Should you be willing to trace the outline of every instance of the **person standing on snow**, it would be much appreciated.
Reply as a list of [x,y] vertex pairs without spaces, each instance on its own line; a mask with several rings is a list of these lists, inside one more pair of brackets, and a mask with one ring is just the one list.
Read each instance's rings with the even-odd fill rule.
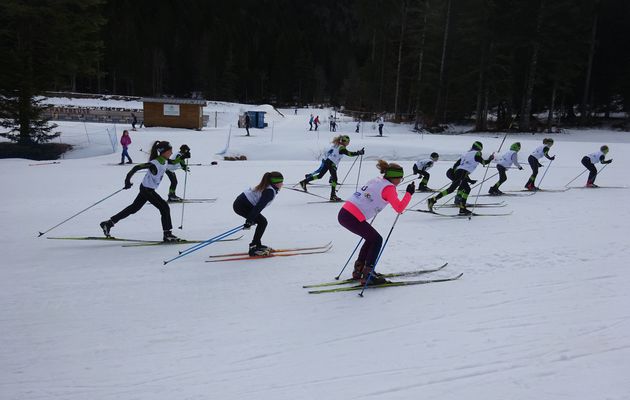
[[267,226],[267,220],[261,213],[264,208],[271,204],[277,194],[283,186],[283,176],[280,172],[274,171],[264,173],[260,182],[256,187],[247,189],[236,198],[233,204],[233,209],[235,213],[246,219],[243,229],[249,229],[252,225],[256,225],[256,227],[252,241],[249,245],[249,256],[268,256],[273,250],[269,247],[261,244],[261,240]]
[[130,164],[132,163],[132,160],[128,153],[128,146],[132,143],[128,130],[124,130],[122,135],[120,141],[122,147],[121,162],[118,164],[122,166],[125,162],[125,158],[127,158],[127,163]]
[[489,189],[488,194],[497,196],[504,194],[499,188],[507,179],[506,169],[512,167],[512,165],[516,166],[520,171],[524,168],[518,163],[518,152],[521,148],[521,144],[517,142],[511,145],[509,150],[500,156],[497,162],[497,166],[496,167],[499,174],[499,180]]
[[376,121],[378,125],[379,132],[379,136],[383,136],[384,118],[381,116],[379,116]]
[[525,185],[525,189],[532,191],[539,189],[535,186],[535,182],[538,172],[539,167],[542,167],[542,164],[538,160],[544,156],[544,157],[552,161],[555,160],[555,156],[549,156],[548,151],[549,153],[550,148],[554,143],[553,139],[549,138],[545,138],[542,145],[538,147],[532,152],[528,158],[528,163],[532,169],[532,173]]
[[598,187],[594,182],[598,172],[594,164],[601,162],[603,164],[610,164],[613,159],[605,160],[606,153],[607,155],[609,151],[608,145],[604,145],[600,147],[600,151],[588,154],[582,158],[581,162],[589,171],[589,175],[587,180],[586,187],[592,188],[596,188]]
[[346,201],[338,214],[338,222],[346,229],[364,239],[364,243],[354,264],[352,279],[360,280],[362,284],[382,284],[388,281],[374,271],[375,265],[382,246],[382,237],[368,221],[374,217],[389,204],[399,214],[403,212],[409,203],[415,190],[413,181],[407,186],[405,195],[399,201],[396,188],[403,178],[404,174],[403,168],[397,164],[387,162],[383,160],[378,160],[377,167],[383,176],[372,179],[365,184]]
[[172,223],[168,203],[160,197],[156,190],[162,180],[164,174],[167,169],[173,170],[179,168],[181,160],[170,160],[169,158],[172,154],[172,147],[168,141],[156,141],[153,145],[150,152],[149,162],[137,165],[130,170],[126,177],[125,182],[124,189],[128,189],[132,187],[131,178],[138,171],[142,169],[148,169],[140,186],[139,192],[133,203],[109,219],[100,223],[100,226],[105,236],[110,238],[110,232],[116,223],[141,209],[147,201],[153,205],[160,211],[164,242],[174,242],[180,239],[172,234]]
[[247,133],[246,136],[250,136],[249,127],[250,129],[250,117],[248,113],[245,113],[245,128]]
[[314,119],[313,114],[310,114],[309,123],[310,127],[309,131],[312,131],[313,129],[313,125]]
[[422,159],[416,162],[413,166],[413,173],[419,175],[423,178],[419,181],[417,190],[423,192],[432,191],[427,186],[428,182],[430,178],[428,171],[434,164],[439,158],[439,153],[433,152],[428,159]]
[[315,129],[313,130],[317,131],[320,124],[319,116],[317,115],[313,121],[313,123],[315,127]]
[[364,154],[364,148],[355,152],[348,151],[346,147],[350,142],[350,137],[346,135],[341,135],[334,138],[332,142],[332,146],[327,152],[318,169],[312,173],[305,175],[305,179],[299,182],[302,189],[307,193],[307,184],[313,180],[320,179],[329,171],[331,176],[329,181],[331,185],[331,190],[330,201],[342,201],[336,194],[337,178],[337,166],[344,154],[351,157],[359,156]]
[[[170,170],[166,170],[165,173],[169,179],[170,183],[168,195],[168,202],[181,202],[184,200],[176,195],[176,190],[178,182],[175,172]],[[191,158],[190,149],[185,143],[184,145],[180,146],[180,150],[175,159],[180,159],[180,165],[181,169],[188,173],[189,169],[184,160]]]
[[468,152],[464,153],[456,163],[453,168],[453,182],[448,188],[438,193],[439,194],[427,200],[428,209],[432,211],[435,204],[439,199],[452,192],[458,189],[458,192],[455,198],[455,203],[459,208],[459,215],[470,215],[473,213],[466,208],[467,199],[471,189],[469,183],[476,184],[476,180],[469,179],[469,175],[475,170],[478,164],[487,165],[494,159],[494,153],[486,160],[484,160],[481,153],[483,146],[481,142],[475,141]]

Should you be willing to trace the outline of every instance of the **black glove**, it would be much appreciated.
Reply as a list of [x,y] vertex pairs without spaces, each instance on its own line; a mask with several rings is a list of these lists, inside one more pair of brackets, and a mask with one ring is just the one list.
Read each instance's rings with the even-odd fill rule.
[[612,163],[613,159],[610,159],[606,161],[605,164],[609,164]]
[[417,174],[421,173],[420,172],[417,167],[418,166],[414,164],[413,167],[413,173],[417,175]]
[[518,167],[519,170],[523,170],[523,167],[521,166]]
[[188,151],[182,151],[180,154],[181,159],[189,159],[191,156],[189,149]]
[[555,160],[555,156],[553,156],[549,158],[551,159],[549,160],[553,160],[551,161]]
[[255,224],[251,221],[247,220],[244,224],[243,227],[243,229],[247,230],[251,228],[252,224],[253,225]]
[[130,189],[133,185],[133,183],[129,181],[125,181],[124,189]]
[[364,155],[365,153],[365,151],[363,147],[362,149],[361,149],[355,153],[358,155]]
[[468,179],[468,181],[469,183],[474,185],[475,184],[477,183],[477,180]]
[[494,158],[494,153],[492,154],[491,155],[488,160],[490,161],[494,160],[495,156]]
[[411,182],[408,186],[407,184],[406,192],[412,195],[415,193],[415,187],[413,182]]

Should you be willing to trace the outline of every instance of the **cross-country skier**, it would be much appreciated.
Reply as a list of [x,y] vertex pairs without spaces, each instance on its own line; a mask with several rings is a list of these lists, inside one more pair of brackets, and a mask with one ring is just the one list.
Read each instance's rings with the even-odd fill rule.
[[[368,221],[375,216],[390,203],[397,213],[402,213],[410,201],[415,190],[413,181],[407,186],[405,195],[400,201],[397,194],[396,187],[401,181],[404,175],[403,169],[400,165],[379,160],[376,166],[383,176],[372,179],[365,184],[346,201],[338,214],[338,220],[341,225],[350,231],[362,237],[365,241],[354,264],[353,279],[360,280],[364,285],[374,268],[383,242],[382,237]],[[379,284],[388,282],[381,276],[373,272],[369,284]]]
[[539,190],[535,186],[535,182],[538,172],[539,167],[542,167],[542,164],[538,160],[544,156],[544,157],[550,160],[555,160],[555,156],[549,156],[548,152],[553,144],[554,144],[554,140],[550,138],[544,138],[543,141],[543,145],[539,146],[532,152],[528,158],[528,163],[532,169],[532,173],[524,187],[530,191]]
[[249,245],[249,256],[262,256],[269,255],[272,250],[269,246],[262,245],[261,240],[267,226],[267,220],[261,213],[264,208],[271,204],[277,194],[283,186],[283,176],[280,172],[274,171],[264,174],[259,184],[253,188],[250,188],[241,193],[235,200],[233,204],[233,210],[239,215],[246,219],[243,229],[249,229],[252,225],[256,225],[256,227],[252,241]]
[[432,191],[427,186],[428,182],[430,178],[428,171],[434,164],[439,158],[439,153],[433,152],[428,159],[422,159],[416,162],[413,166],[413,173],[419,175],[420,175],[421,179],[418,185],[417,190],[423,192]]
[[604,145],[600,147],[600,151],[588,154],[582,158],[581,162],[589,171],[589,175],[587,180],[586,187],[595,188],[599,187],[594,183],[597,174],[597,169],[594,164],[601,162],[603,164],[610,164],[613,159],[605,160],[606,153],[607,155],[609,151],[608,145]]
[[524,169],[523,168],[518,161],[518,152],[521,148],[521,144],[518,142],[516,142],[511,145],[509,150],[501,155],[498,160],[496,168],[499,174],[499,179],[495,185],[491,186],[488,192],[491,195],[496,195],[496,196],[504,194],[499,188],[507,179],[506,169],[514,165],[520,170]]
[[133,203],[109,219],[100,223],[103,232],[106,237],[110,237],[110,231],[117,222],[140,210],[147,201],[160,210],[163,233],[163,239],[166,243],[180,240],[171,233],[172,225],[170,213],[170,209],[167,202],[159,196],[156,190],[160,183],[166,170],[173,170],[180,167],[181,159],[169,160],[169,158],[172,154],[172,147],[168,141],[156,141],[153,145],[150,152],[149,162],[137,165],[130,170],[126,177],[124,189],[128,189],[132,187],[131,177],[138,171],[144,169],[148,169],[140,186],[139,192]]
[[329,181],[331,185],[331,190],[330,201],[342,201],[336,194],[337,178],[337,166],[344,154],[351,157],[353,157],[365,154],[363,148],[355,152],[348,151],[346,147],[350,142],[350,137],[346,135],[340,135],[333,139],[331,148],[326,152],[325,157],[322,161],[319,168],[312,173],[305,175],[305,179],[299,182],[301,188],[305,191],[307,191],[307,184],[313,180],[320,179],[330,170],[330,177]]
[[[168,196],[168,202],[181,202],[183,199],[176,195],[176,190],[178,182],[175,172],[170,170],[168,170],[165,172],[170,181]],[[191,158],[190,150],[189,146],[185,144],[179,147],[181,148],[175,158],[180,160],[180,166],[185,172],[189,171],[189,168],[186,164],[184,160]]]
[[442,191],[435,196],[427,200],[428,209],[432,210],[437,200],[454,191],[458,188],[457,194],[455,198],[455,203],[459,208],[459,215],[470,215],[472,212],[466,208],[467,199],[471,189],[469,183],[476,184],[476,180],[469,179],[469,176],[476,168],[478,164],[487,165],[494,159],[494,153],[486,160],[484,160],[481,153],[483,146],[481,142],[475,141],[468,152],[464,153],[456,163],[453,168],[453,182],[448,188]]

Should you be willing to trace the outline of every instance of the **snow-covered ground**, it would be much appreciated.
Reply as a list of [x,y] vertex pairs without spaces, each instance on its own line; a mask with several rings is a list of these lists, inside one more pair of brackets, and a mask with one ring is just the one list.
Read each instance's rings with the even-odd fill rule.
[[[4,255],[0,268],[0,399],[418,399],[460,400],[465,399],[630,399],[630,293],[628,230],[630,189],[583,189],[504,198],[508,206],[478,212],[514,212],[504,217],[446,218],[406,211],[397,223],[377,269],[383,272],[411,270],[450,263],[432,278],[465,273],[458,281],[419,286],[369,290],[362,299],[354,292],[311,295],[301,285],[328,281],[337,275],[359,239],[337,225],[338,204],[309,204],[313,197],[285,189],[264,213],[270,222],[263,243],[277,248],[334,243],[330,253],[227,263],[204,263],[210,254],[245,250],[253,232],[247,231],[240,241],[214,244],[164,266],[162,262],[187,246],[122,247],[116,242],[46,240],[36,235],[121,188],[128,168],[115,165],[120,159],[118,153],[34,166],[37,162],[18,159],[0,160],[4,190],[0,238]],[[256,184],[265,171],[280,170],[290,186],[318,167],[319,157],[334,135],[325,123],[319,132],[308,132],[308,115],[315,112],[323,120],[331,111],[301,109],[267,113],[268,129],[251,130],[253,137],[243,137],[244,130],[235,128],[236,121],[201,131],[153,128],[132,132],[131,158],[144,161],[153,140],[170,140],[176,149],[185,142],[192,148],[191,168],[186,189],[187,198],[218,197],[214,204],[171,205],[175,233],[186,239],[206,239],[243,223],[231,209],[234,198],[246,187]],[[399,161],[410,174],[413,161],[436,150],[442,157],[432,171],[431,187],[448,184],[444,172],[476,139],[484,142],[484,156],[498,149],[503,137],[495,134],[446,136],[413,134],[407,126],[385,125],[387,137],[379,138],[371,123],[364,123],[361,133],[354,133],[354,122],[343,122],[339,133],[351,135],[350,149],[366,148],[359,183],[376,176],[375,160]],[[557,134],[551,153],[556,155],[540,187],[561,188],[582,171],[581,157],[607,143],[614,161],[597,179],[599,185],[629,186],[630,140],[627,133],[587,130]],[[45,235],[50,236],[101,235],[98,224],[132,202],[143,174],[138,173],[133,189],[119,193]],[[158,210],[147,204],[141,211],[116,225],[112,233],[120,238],[161,239]],[[522,143],[521,162],[542,141],[543,135],[510,135],[502,149],[517,140]],[[530,174],[528,166],[524,171],[510,170],[503,190],[520,190]],[[373,223],[385,237],[396,216],[389,207]],[[358,179],[356,163],[339,195],[349,197]],[[245,154],[249,161],[227,162],[215,153]],[[348,158],[339,165],[340,180],[348,172],[353,160]],[[251,106],[223,104],[235,116]],[[411,201],[424,209],[426,195],[417,193]],[[481,180],[485,170],[479,166],[472,177]],[[328,195],[327,187],[313,187],[312,192]],[[165,196],[169,182],[165,179],[159,190]],[[87,125],[88,130],[102,130],[102,124]],[[571,185],[584,185],[585,174]],[[185,175],[179,171],[181,196]],[[61,128],[71,129],[71,123],[60,123]],[[483,196],[478,202],[496,201]],[[486,192],[495,177],[481,189]]]

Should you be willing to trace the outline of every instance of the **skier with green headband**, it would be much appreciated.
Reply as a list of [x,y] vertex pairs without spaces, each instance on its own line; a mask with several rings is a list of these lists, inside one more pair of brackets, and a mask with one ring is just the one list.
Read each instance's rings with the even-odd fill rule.
[[271,248],[262,244],[261,240],[267,226],[267,220],[261,213],[264,208],[271,204],[275,197],[282,187],[284,179],[282,173],[275,171],[270,172],[266,172],[257,186],[248,189],[241,193],[235,200],[233,204],[234,211],[240,216],[245,218],[244,229],[249,229],[252,225],[256,225],[253,239],[249,246],[249,256],[265,256],[270,254],[272,250]]
[[476,180],[469,179],[469,175],[475,170],[478,164],[487,165],[494,159],[494,153],[486,160],[484,160],[481,153],[483,146],[481,142],[475,141],[468,152],[464,153],[456,163],[453,168],[453,182],[448,188],[442,191],[435,196],[427,200],[428,209],[432,211],[435,204],[439,199],[449,194],[458,189],[455,199],[455,203],[459,208],[459,215],[469,215],[473,213],[465,207],[471,188],[468,183],[475,184]]
[[520,171],[524,168],[518,163],[518,152],[521,148],[521,144],[518,142],[516,142],[511,145],[509,150],[500,156],[497,162],[497,170],[499,174],[499,181],[489,189],[488,193],[494,196],[498,196],[504,194],[499,188],[507,179],[506,169],[513,165],[517,167]]
[[318,169],[312,173],[305,175],[305,179],[299,182],[301,188],[305,191],[307,191],[307,184],[313,180],[320,179],[330,170],[330,178],[331,190],[330,201],[342,201],[336,194],[337,179],[337,166],[344,154],[345,155],[353,157],[365,154],[363,148],[355,152],[348,151],[346,147],[350,142],[350,137],[346,135],[340,135],[333,139],[331,148],[326,153]]

